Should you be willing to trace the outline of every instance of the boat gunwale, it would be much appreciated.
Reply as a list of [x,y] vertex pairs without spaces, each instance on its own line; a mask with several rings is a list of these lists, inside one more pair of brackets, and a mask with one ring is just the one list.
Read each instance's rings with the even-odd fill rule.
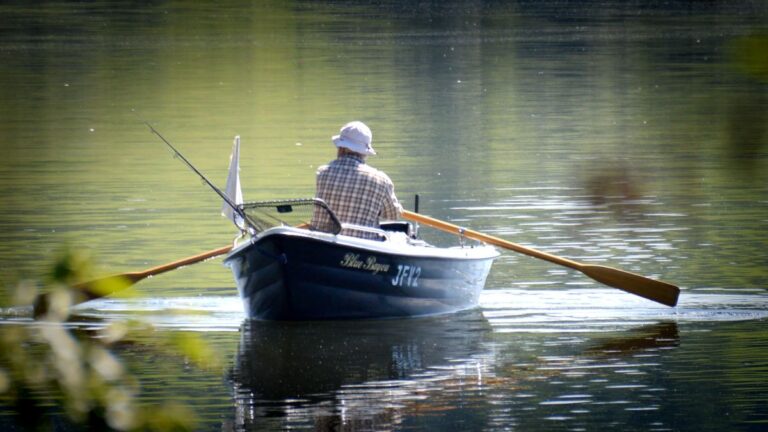
[[373,253],[379,253],[413,258],[430,259],[479,260],[495,259],[501,255],[495,247],[485,244],[466,246],[438,247],[429,245],[417,245],[389,240],[383,241],[370,240],[338,234],[327,233],[288,226],[279,226],[270,228],[235,246],[224,259],[224,264],[239,255],[262,239],[272,236],[281,235],[292,237],[299,237],[312,241],[317,241],[344,247],[363,250]]

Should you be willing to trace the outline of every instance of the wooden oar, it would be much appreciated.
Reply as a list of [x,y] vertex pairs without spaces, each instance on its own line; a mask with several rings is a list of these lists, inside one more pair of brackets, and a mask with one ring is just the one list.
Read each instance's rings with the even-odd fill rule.
[[[229,252],[233,246],[227,246],[185,258],[169,263],[147,269],[143,271],[123,273],[104,277],[76,284],[72,287],[81,295],[77,302],[85,302],[103,297],[126,288],[148,277],[160,274],[166,272],[188,265],[200,262]],[[49,301],[49,293],[38,296],[33,305],[33,316],[38,317],[44,315],[48,309]]]
[[636,274],[605,266],[586,264],[543,252],[475,231],[463,228],[453,224],[405,210],[402,217],[447,232],[463,236],[508,249],[576,270],[597,281],[602,283],[668,306],[676,306],[680,290],[677,286],[664,282],[652,279]]

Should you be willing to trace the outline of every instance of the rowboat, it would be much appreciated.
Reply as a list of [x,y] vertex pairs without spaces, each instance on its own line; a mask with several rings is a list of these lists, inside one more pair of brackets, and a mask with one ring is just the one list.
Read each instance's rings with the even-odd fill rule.
[[[449,247],[435,247],[418,238],[413,225],[408,222],[384,223],[379,229],[338,223],[338,228],[332,232],[313,231],[306,226],[298,227],[283,219],[300,208],[312,207],[315,211],[331,212],[331,219],[338,221],[327,206],[319,199],[300,200],[248,203],[240,205],[249,227],[256,227],[258,232],[241,240],[225,258],[224,264],[231,268],[247,316],[252,319],[271,320],[314,320],[391,318],[447,314],[476,307],[493,261],[500,254],[494,247],[481,244],[461,244]],[[377,234],[377,239],[367,239],[341,233],[356,230]],[[280,223],[267,228],[264,224],[278,219]],[[274,216],[264,217],[272,209]]]

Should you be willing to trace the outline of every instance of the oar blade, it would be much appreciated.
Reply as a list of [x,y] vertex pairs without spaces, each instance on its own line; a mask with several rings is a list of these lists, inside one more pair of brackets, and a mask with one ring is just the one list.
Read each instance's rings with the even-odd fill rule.
[[665,305],[673,307],[677,305],[680,289],[676,286],[665,282],[652,279],[633,273],[605,266],[584,264],[580,267],[580,271],[589,277],[604,284],[645,298]]

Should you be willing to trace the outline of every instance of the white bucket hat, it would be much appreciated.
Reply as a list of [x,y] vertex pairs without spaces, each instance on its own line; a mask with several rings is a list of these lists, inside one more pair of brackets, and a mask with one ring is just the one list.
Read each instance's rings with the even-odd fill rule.
[[340,130],[340,134],[332,137],[332,140],[336,146],[346,148],[354,152],[365,155],[377,155],[371,146],[372,136],[371,130],[363,123],[359,121],[353,121],[344,125]]

